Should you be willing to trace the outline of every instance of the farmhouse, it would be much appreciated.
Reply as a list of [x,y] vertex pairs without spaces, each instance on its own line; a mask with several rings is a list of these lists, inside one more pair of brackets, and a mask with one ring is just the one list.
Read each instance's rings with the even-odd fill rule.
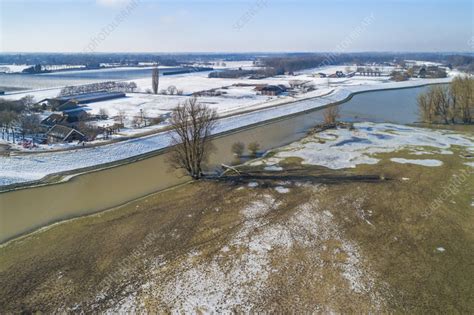
[[84,134],[80,132],[75,129],[65,126],[61,125],[54,125],[46,134],[48,143],[58,143],[65,142],[80,141],[84,141],[86,138]]
[[262,95],[272,96],[276,96],[281,94],[287,91],[286,87],[282,85],[267,85],[265,86],[257,86],[255,89],[256,91]]

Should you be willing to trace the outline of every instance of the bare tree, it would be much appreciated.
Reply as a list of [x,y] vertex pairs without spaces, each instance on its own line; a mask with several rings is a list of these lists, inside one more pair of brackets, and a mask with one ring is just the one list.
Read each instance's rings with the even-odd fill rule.
[[237,157],[240,158],[243,154],[245,147],[244,143],[240,142],[237,142],[233,144],[231,149],[233,154]]
[[451,107],[451,103],[448,88],[441,86],[433,86],[431,89],[432,96],[436,113],[439,118],[446,124],[448,124],[454,111]]
[[458,110],[458,115],[460,120],[464,123],[472,123],[472,117],[474,114],[474,78],[470,78],[466,76],[464,77],[458,77],[454,78],[452,82],[450,91],[453,99],[453,102]]
[[158,67],[154,67],[152,71],[152,86],[153,94],[158,94],[159,82],[159,71]]
[[20,99],[20,100],[25,108],[29,110],[31,110],[31,109],[35,102],[34,96],[30,95],[27,95]]
[[192,98],[178,105],[173,111],[170,122],[173,131],[171,136],[173,145],[170,160],[171,165],[178,169],[184,169],[188,175],[197,180],[203,176],[202,166],[206,161],[211,148],[210,137],[216,125],[217,117],[217,112],[205,105],[198,103],[196,98]]
[[257,157],[258,153],[258,152],[260,149],[260,144],[256,142],[252,142],[248,144],[248,149],[252,157]]
[[128,87],[131,92],[133,93],[137,88],[137,84],[134,82],[130,82]]
[[8,110],[4,111],[0,111],[0,122],[2,125],[3,129],[2,134],[2,138],[3,136],[6,131],[7,141],[10,141],[10,132],[12,135],[12,140],[14,144],[15,142],[15,125],[18,120],[18,114],[13,111]]
[[100,108],[99,111],[99,116],[101,116],[101,119],[107,119],[109,115],[108,111],[106,111],[108,110],[104,108]]
[[430,123],[434,122],[435,118],[435,112],[433,100],[430,94],[428,93],[422,93],[417,98],[420,116],[422,121],[425,122]]
[[40,124],[41,120],[39,115],[35,114],[27,115],[29,114],[23,114],[18,118],[19,123],[20,131],[21,129],[22,138],[24,141],[26,135],[30,135],[35,134],[40,130]]
[[323,115],[324,123],[327,124],[332,124],[336,123],[338,118],[340,117],[339,108],[338,106],[328,106],[324,111]]
[[172,95],[177,94],[178,88],[177,90],[176,86],[172,85],[168,87],[167,91],[169,95]]
[[115,116],[115,121],[121,125],[121,126],[125,126],[124,125],[126,114],[127,113],[123,110],[119,110],[116,117]]

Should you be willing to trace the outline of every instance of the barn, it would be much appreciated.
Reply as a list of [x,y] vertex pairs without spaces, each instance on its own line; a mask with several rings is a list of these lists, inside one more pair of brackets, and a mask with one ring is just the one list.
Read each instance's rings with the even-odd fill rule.
[[64,96],[48,99],[48,103],[52,106],[54,110],[59,111],[69,110],[77,108],[79,105],[92,103],[114,99],[126,97],[126,94],[122,92],[94,92],[92,93],[88,93]]
[[60,143],[76,141],[84,141],[87,137],[82,133],[75,129],[66,126],[60,125],[54,125],[46,134],[48,143]]

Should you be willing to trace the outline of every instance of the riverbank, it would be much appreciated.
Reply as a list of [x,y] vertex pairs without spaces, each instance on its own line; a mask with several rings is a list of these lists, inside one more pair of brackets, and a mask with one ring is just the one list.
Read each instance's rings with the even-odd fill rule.
[[[167,161],[169,154],[164,150],[163,154],[155,155],[120,166],[114,165],[102,169],[86,171],[80,174],[74,173],[48,178],[50,182],[26,189],[19,189],[0,193],[0,204],[5,205],[2,210],[3,224],[1,230],[0,240],[3,241],[58,221],[101,211],[147,195],[188,181],[187,177],[180,172],[170,171]],[[236,160],[231,151],[232,143],[239,141],[251,142],[256,141],[264,144],[262,150],[267,150],[297,141],[304,137],[309,127],[314,127],[315,113],[309,113],[292,119],[244,130],[234,134],[219,137],[213,140],[215,146],[218,150],[215,155],[211,155],[210,161],[211,165],[221,165],[221,163],[231,163]],[[353,163],[346,153],[342,152],[340,156],[348,160],[343,163]],[[440,137],[440,133],[430,132],[430,137],[435,139]],[[417,130],[410,127],[399,127],[410,131]],[[34,199],[35,211],[30,208]],[[388,141],[388,147],[396,148]],[[322,151],[321,157],[328,155]],[[449,147],[453,140],[444,146]],[[383,132],[380,136],[387,137]]]
[[[468,167],[463,146],[452,145],[449,149],[453,154],[444,154],[445,146],[437,143],[428,130],[418,130],[431,145],[418,147],[421,155],[405,149],[373,155],[380,161],[376,164],[359,164],[355,168],[334,170],[316,165],[301,164],[301,160],[270,154],[262,165],[250,165],[246,170],[253,175],[245,180],[237,179],[221,182],[199,182],[152,194],[109,211],[54,225],[0,247],[0,308],[7,312],[222,312],[231,311],[254,312],[369,312],[434,313],[467,312],[474,307],[470,298],[470,280],[474,274],[470,261],[474,260],[472,200],[473,177],[457,182],[457,192],[431,206],[435,200],[444,195],[450,184],[446,179],[458,176]],[[395,158],[440,160],[442,166],[426,166],[393,162]],[[387,141],[391,133],[376,126],[368,140]],[[324,133],[322,140],[348,143],[346,137],[335,139]],[[407,131],[395,130],[396,136],[404,138]],[[282,158],[271,169],[267,162],[275,163],[272,158]],[[441,141],[454,141],[447,132]],[[301,143],[308,146],[313,140],[309,139]],[[283,152],[299,152],[282,148]],[[411,139],[422,139],[415,134]],[[372,146],[366,143],[366,151]]]
[[[70,172],[76,170],[80,172],[103,165],[119,165],[151,154],[158,153],[170,145],[169,131],[148,136],[96,147],[50,154],[46,153],[30,154],[26,156],[0,157],[0,165],[2,169],[0,176],[0,186],[12,185],[8,189],[14,188],[22,183],[29,185],[41,184],[40,180],[47,176],[57,175],[63,172]],[[338,90],[329,95],[312,99],[288,103],[281,105],[235,115],[221,119],[214,133],[216,135],[231,132],[266,122],[302,114],[306,112],[347,101],[355,95],[361,93],[373,91],[408,88],[433,84],[439,84],[449,82],[451,78],[390,83],[371,86],[353,86]]]

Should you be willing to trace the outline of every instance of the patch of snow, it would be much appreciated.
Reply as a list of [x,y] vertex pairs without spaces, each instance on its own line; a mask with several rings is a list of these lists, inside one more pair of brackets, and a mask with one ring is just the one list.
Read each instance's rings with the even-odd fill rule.
[[250,182],[248,185],[248,187],[253,188],[257,187],[260,185],[256,182]]
[[263,195],[260,200],[255,201],[251,202],[249,206],[248,206],[242,210],[243,215],[248,219],[254,219],[261,216],[265,215],[272,207],[275,201],[272,196],[268,195]]
[[441,247],[438,247],[437,250],[439,252],[445,252],[445,248]]
[[283,169],[282,167],[274,165],[269,165],[271,166],[266,166],[264,169],[264,170],[269,171],[275,172],[278,171],[282,171]]
[[278,186],[274,188],[276,189],[275,190],[280,193],[283,194],[289,193],[290,191],[290,189],[282,186]]
[[449,150],[442,150],[438,153],[444,155],[452,155],[455,153]]
[[390,160],[397,163],[404,164],[412,164],[430,167],[435,167],[442,166],[443,162],[438,160],[428,159],[421,159],[419,160],[413,159],[395,158],[391,158]]
[[[287,157],[298,157],[303,159],[303,164],[319,165],[334,169],[353,168],[360,164],[376,164],[379,160],[372,154],[392,152],[405,148],[411,149],[418,147],[432,147],[447,151],[453,145],[468,147],[474,146],[474,139],[447,131],[432,130],[391,124],[357,123],[354,131],[342,129],[326,131],[314,136],[309,137],[279,149],[273,158],[275,163]],[[417,164],[429,166],[439,166],[443,162],[432,160],[417,160],[393,159],[394,162],[405,163],[412,161]],[[318,142],[320,138],[326,139],[325,143]],[[430,153],[423,150],[423,154]]]

